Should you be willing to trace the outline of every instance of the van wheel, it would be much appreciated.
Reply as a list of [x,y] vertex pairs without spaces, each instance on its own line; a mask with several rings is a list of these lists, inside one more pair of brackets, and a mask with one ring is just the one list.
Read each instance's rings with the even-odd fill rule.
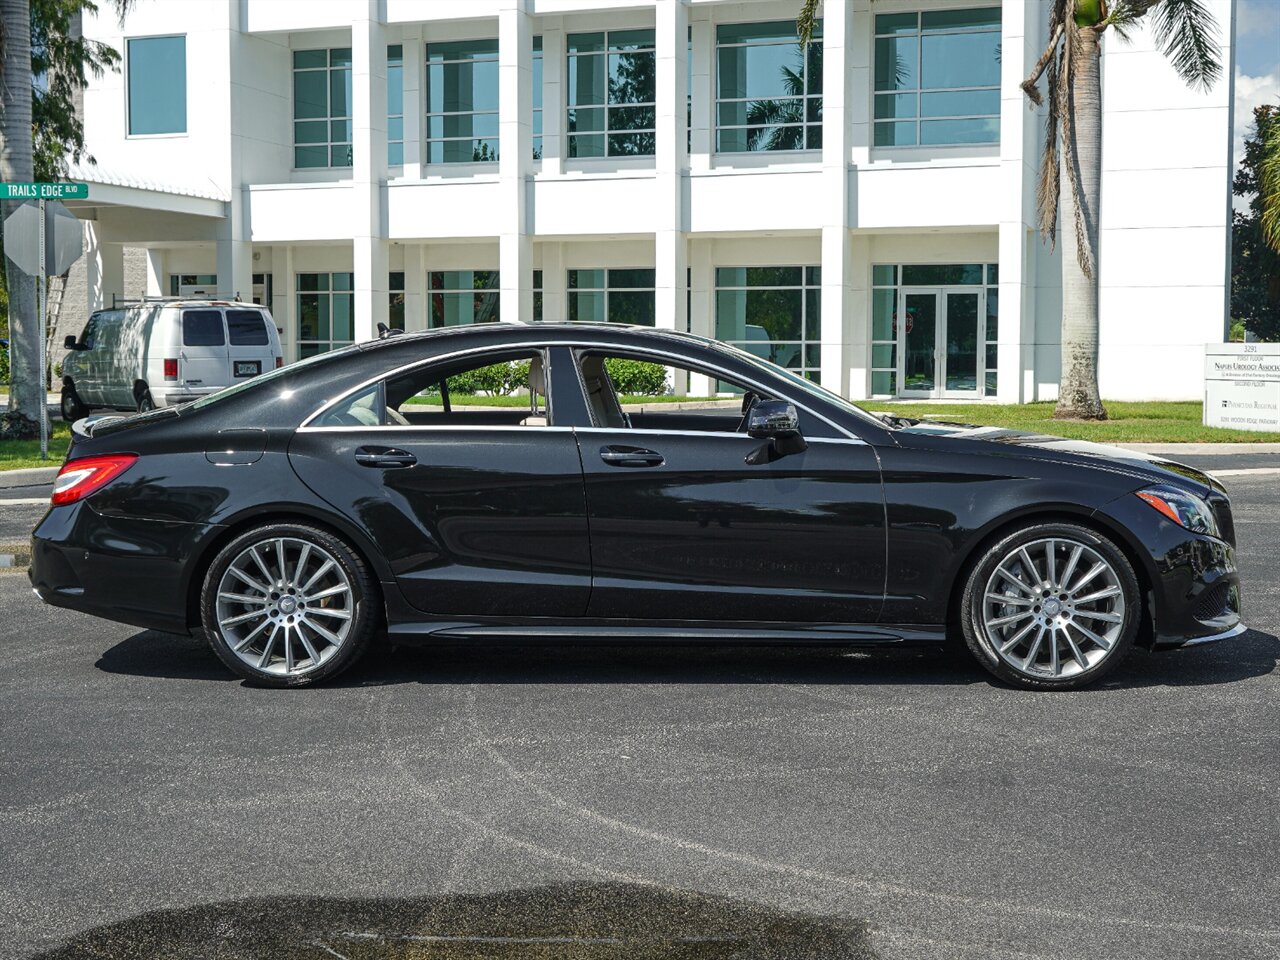
[[137,411],[141,413],[153,410],[155,409],[155,405],[149,389],[145,384],[136,388],[135,392],[137,403]]
[[77,394],[73,384],[65,383],[61,392],[61,414],[64,422],[71,423],[88,415],[89,409],[82,403]]

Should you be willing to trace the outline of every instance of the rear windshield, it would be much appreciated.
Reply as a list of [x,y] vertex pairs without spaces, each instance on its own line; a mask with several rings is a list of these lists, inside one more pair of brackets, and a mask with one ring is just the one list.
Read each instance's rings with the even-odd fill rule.
[[269,335],[265,318],[261,312],[254,310],[237,310],[226,310],[226,318],[230,344],[234,346],[264,346],[270,343]]
[[184,346],[221,346],[225,344],[223,323],[221,311],[206,309],[204,310],[185,310],[182,315],[183,340]]

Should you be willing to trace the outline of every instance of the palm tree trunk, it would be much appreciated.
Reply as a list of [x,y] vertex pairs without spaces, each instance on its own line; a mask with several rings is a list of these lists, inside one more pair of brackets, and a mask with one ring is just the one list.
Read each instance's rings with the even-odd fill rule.
[[[1061,221],[1063,300],[1060,389],[1055,418],[1106,419],[1098,388],[1098,348],[1099,334],[1097,262],[1101,167],[1101,138],[1100,35],[1094,28],[1084,27],[1074,33],[1078,46],[1073,55],[1069,110],[1063,111],[1070,124],[1064,131],[1072,148],[1060,151]],[[1078,195],[1072,187],[1073,180],[1079,184]],[[1072,43],[1070,34],[1063,42]]]
[[[33,180],[31,96],[30,11],[29,0],[0,0],[0,21],[3,25],[3,66],[0,90],[0,180],[7,182],[28,182]],[[39,369],[39,352],[41,333],[38,315],[35,281],[5,257],[5,266],[9,287],[9,309],[11,364],[9,410],[37,424],[45,403],[44,379]],[[19,204],[9,201],[3,203],[3,214],[6,218]]]

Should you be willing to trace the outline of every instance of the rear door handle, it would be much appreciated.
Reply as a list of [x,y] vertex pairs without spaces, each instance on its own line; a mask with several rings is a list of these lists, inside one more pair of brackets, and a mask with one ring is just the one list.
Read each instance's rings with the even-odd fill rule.
[[417,463],[417,459],[413,454],[399,449],[379,446],[367,446],[358,448],[355,452],[355,460],[362,466],[374,468],[396,468],[411,467]]
[[601,447],[599,451],[600,459],[611,466],[630,467],[652,467],[664,465],[665,459],[660,453],[647,449],[627,446],[611,445]]

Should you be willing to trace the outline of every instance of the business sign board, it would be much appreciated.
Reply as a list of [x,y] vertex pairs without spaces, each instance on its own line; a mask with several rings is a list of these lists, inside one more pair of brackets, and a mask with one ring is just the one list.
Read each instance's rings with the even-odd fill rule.
[[1206,345],[1204,422],[1207,426],[1259,431],[1280,431],[1280,343],[1232,343]]

